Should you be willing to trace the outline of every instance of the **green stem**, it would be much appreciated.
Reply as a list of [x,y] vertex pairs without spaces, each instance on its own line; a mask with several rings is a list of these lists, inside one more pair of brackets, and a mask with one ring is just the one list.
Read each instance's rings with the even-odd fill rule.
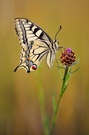
[[65,70],[64,76],[63,79],[63,84],[65,82],[66,78],[66,76],[68,72],[69,67],[67,66]]
[[52,128],[50,134],[51,135],[53,135],[54,129],[56,124],[58,111],[60,106],[61,99],[63,95],[63,94],[67,87],[66,78],[66,77],[68,73],[68,67],[66,67],[63,79],[63,81],[61,89],[58,100],[55,112],[54,113],[52,119]]
[[67,85],[66,77],[67,77],[69,67],[66,67],[64,74],[62,86],[60,93],[61,98],[63,94],[66,89]]

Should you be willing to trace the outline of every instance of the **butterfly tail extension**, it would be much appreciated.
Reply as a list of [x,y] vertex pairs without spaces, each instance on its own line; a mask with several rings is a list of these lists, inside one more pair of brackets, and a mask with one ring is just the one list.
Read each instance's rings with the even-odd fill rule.
[[30,68],[29,68],[26,66],[22,64],[19,64],[14,70],[15,73],[18,69],[23,68],[25,69],[27,73],[30,73]]
[[18,69],[20,65],[18,65],[14,70],[15,73]]

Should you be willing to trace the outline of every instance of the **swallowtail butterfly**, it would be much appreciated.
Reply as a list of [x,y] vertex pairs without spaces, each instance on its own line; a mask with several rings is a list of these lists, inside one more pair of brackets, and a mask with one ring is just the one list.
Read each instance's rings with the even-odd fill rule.
[[15,18],[14,20],[16,33],[17,33],[21,46],[22,49],[20,53],[20,64],[14,69],[15,73],[19,68],[24,68],[28,74],[31,71],[33,71],[37,69],[41,61],[44,57],[45,55],[46,57],[46,61],[49,68],[51,68],[53,64],[55,57],[56,53],[59,49],[61,47],[58,47],[58,40],[57,42],[56,37],[61,28],[61,25],[60,28],[57,33],[56,32],[55,38],[56,39],[52,40],[49,35],[45,32],[38,26],[34,23],[28,20],[29,19],[21,18]]

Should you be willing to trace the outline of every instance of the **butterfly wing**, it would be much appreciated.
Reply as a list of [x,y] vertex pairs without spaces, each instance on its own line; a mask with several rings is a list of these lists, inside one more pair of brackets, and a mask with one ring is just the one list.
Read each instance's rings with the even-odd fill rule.
[[46,54],[47,56],[47,63],[48,67],[51,67],[55,57],[55,54],[53,50],[53,42],[51,38],[38,26],[32,22],[26,19],[22,18],[16,18],[14,21],[15,25],[15,29],[17,34],[18,35],[22,50],[21,49],[20,55],[21,53],[20,60],[20,64],[16,67],[14,71],[15,71],[20,68],[24,68],[27,72],[33,71],[37,69],[41,61],[44,57]]

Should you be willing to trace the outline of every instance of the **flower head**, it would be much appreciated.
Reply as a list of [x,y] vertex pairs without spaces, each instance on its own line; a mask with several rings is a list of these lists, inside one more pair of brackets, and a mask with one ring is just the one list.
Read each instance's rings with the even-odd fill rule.
[[61,63],[66,66],[70,66],[74,64],[72,63],[74,63],[76,59],[75,54],[72,50],[71,48],[68,48],[63,51],[65,52],[62,52],[62,55],[60,59]]

